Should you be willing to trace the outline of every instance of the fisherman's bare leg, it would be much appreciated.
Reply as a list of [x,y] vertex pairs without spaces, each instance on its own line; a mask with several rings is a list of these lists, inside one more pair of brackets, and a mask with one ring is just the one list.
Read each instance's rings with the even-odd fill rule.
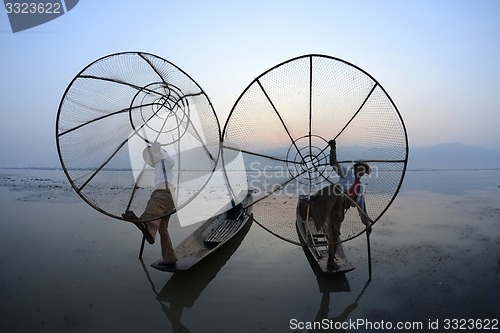
[[340,239],[340,230],[341,224],[344,218],[344,214],[343,203],[342,197],[338,197],[333,207],[330,212],[328,219],[328,224],[327,235],[329,244],[328,268],[335,270],[339,268],[338,264],[335,261],[335,257],[338,247],[338,243]]
[[[168,230],[168,225],[170,216],[166,217],[161,219],[146,222],[147,228],[154,241],[157,231],[158,231],[160,235],[161,248],[162,252],[162,258],[165,263],[175,263],[177,260],[171,241]],[[170,189],[158,189],[153,192],[145,210],[140,219],[146,219],[161,215],[167,212],[173,212],[175,206]]]
[[162,219],[159,226],[159,230],[161,245],[162,258],[164,263],[171,264],[176,263],[177,259],[171,240],[168,229],[168,224],[171,216],[169,216]]
[[[152,192],[152,193],[145,209],[143,213],[140,218],[142,220],[147,220],[155,217],[160,216],[166,212],[167,206],[166,202],[167,196],[164,190],[156,190]],[[149,243],[153,244],[155,240],[156,235],[161,219],[151,221],[145,222],[145,224],[148,232],[144,234]]]
[[[156,233],[157,230],[160,235],[161,249],[163,262],[167,264],[171,264],[176,262],[177,260],[173,247],[169,233],[168,228],[170,217],[170,215],[148,225],[148,229],[152,232]],[[156,191],[160,193],[157,196],[160,202],[160,205],[162,209],[161,213],[170,212],[174,212],[175,206],[170,189],[161,189]]]

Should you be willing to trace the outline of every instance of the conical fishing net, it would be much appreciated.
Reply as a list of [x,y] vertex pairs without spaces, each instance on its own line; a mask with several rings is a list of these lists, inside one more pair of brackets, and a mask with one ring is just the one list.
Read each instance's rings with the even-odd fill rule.
[[[188,203],[202,190],[211,176],[219,158],[220,136],[220,127],[211,103],[203,90],[190,76],[173,64],[154,55],[140,52],[129,52],[106,56],[90,64],[75,77],[66,90],[59,107],[56,129],[57,147],[63,168],[75,191],[91,206],[108,215],[119,218],[127,210],[132,210],[139,216],[144,210],[152,192],[156,187],[154,165],[149,165],[143,155],[145,148],[154,144],[160,144],[163,153],[167,153],[174,162],[170,182],[177,211]],[[169,210],[163,216],[173,213]]]
[[[403,121],[395,105],[380,84],[365,71],[342,60],[322,55],[306,55],[289,60],[274,67],[257,77],[243,92],[233,107],[223,130],[223,159],[237,151],[242,150],[246,170],[226,172],[230,186],[236,186],[245,182],[254,194],[254,220],[276,236],[295,243],[299,242],[295,225],[299,195],[309,197],[322,188],[338,181],[338,176],[329,164],[330,149],[328,143],[332,139],[336,140],[337,161],[348,169],[357,161],[367,162],[373,171],[361,179],[365,189],[366,214],[374,223],[378,220],[393,201],[401,185],[406,168],[408,151],[407,136]],[[349,240],[363,233],[366,229],[356,208],[347,209],[341,228],[340,241]]]

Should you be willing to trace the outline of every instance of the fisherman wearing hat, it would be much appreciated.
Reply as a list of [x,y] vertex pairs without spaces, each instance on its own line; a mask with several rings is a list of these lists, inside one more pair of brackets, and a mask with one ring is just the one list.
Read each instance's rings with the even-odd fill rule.
[[[345,212],[351,207],[357,207],[360,212],[360,217],[362,222],[370,232],[371,223],[366,214],[364,196],[364,187],[360,179],[365,175],[371,172],[370,166],[366,163],[361,161],[354,164],[351,168],[347,168],[339,164],[336,157],[336,143],[334,139],[328,142],[330,149],[330,164],[339,176],[338,182],[327,186],[310,196],[309,201],[309,215],[313,218],[315,225],[318,231],[324,224],[329,244],[329,255],[326,268],[333,271],[338,270],[339,266],[334,260],[338,245],[340,234],[340,228],[345,216]],[[299,207],[299,213],[304,220],[307,215],[307,204]]]
[[[339,180],[335,186],[344,193],[338,197],[330,212],[329,222],[327,225],[327,234],[330,243],[335,243],[329,246],[329,255],[327,267],[334,270],[338,269],[338,265],[334,261],[335,255],[338,245],[341,224],[344,220],[345,212],[351,207],[356,207],[363,212],[365,212],[364,187],[360,180],[365,174],[370,174],[371,170],[370,166],[364,162],[356,162],[351,168],[347,168],[339,164],[336,157],[336,144],[335,140],[329,140],[330,152],[330,164],[339,176]],[[371,222],[367,219],[366,214],[360,212],[361,220],[370,232]]]
[[174,266],[177,260],[168,231],[168,226],[170,215],[159,219],[147,222],[139,222],[142,220],[148,220],[152,218],[164,215],[164,214],[175,210],[175,206],[172,193],[176,188],[170,183],[173,179],[173,167],[175,162],[166,150],[161,148],[161,143],[154,142],[143,150],[143,158],[146,163],[154,168],[154,183],[155,189],[152,193],[145,209],[140,218],[137,217],[133,211],[127,211],[121,216],[125,219],[134,222],[142,232],[146,240],[152,245],[155,241],[157,230],[160,235],[162,257],[163,261],[159,266]]

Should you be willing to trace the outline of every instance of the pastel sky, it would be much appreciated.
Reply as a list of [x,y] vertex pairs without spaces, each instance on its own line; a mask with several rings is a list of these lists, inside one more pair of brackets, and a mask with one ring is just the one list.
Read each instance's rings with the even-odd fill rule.
[[171,61],[188,73],[201,85],[212,101],[222,128],[236,99],[254,78],[269,68],[290,58],[311,53],[324,54],[343,59],[362,68],[376,78],[392,98],[404,118],[411,146],[428,146],[440,143],[456,142],[500,150],[500,0],[407,0],[336,1],[332,0],[285,0],[217,1],[201,0],[179,1],[160,0],[134,1],[111,0],[101,1],[82,0],[71,11],[52,21],[22,32],[12,33],[5,8],[0,11],[0,78],[1,82],[0,167],[40,166],[45,167],[58,166],[55,133],[55,124],[58,107],[66,87],[83,68],[95,60],[109,54],[128,51],[142,51],[152,53]]

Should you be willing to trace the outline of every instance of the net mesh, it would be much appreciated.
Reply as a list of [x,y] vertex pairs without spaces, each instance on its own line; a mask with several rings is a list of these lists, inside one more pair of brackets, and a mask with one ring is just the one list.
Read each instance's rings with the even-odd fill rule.
[[[337,158],[342,166],[351,167],[356,161],[366,161],[372,169],[372,173],[363,177],[362,182],[365,188],[366,213],[370,219],[376,222],[395,198],[401,184],[406,167],[408,147],[406,131],[401,116],[390,98],[376,80],[359,68],[339,59],[320,55],[308,55],[289,60],[268,70],[253,81],[237,100],[224,127],[222,157],[241,149],[244,156],[245,172],[227,171],[230,187],[246,182],[254,194],[253,212],[255,221],[272,233],[288,241],[300,243],[295,226],[297,201],[300,195],[308,196],[328,185],[338,181],[338,176],[329,164],[329,140],[336,139],[337,147]],[[357,209],[349,209],[341,226],[341,241],[349,240],[363,233],[366,227],[361,221]]]
[[144,161],[142,153],[145,147],[156,141],[175,161],[171,183],[175,186],[174,198],[177,210],[183,207],[199,193],[208,181],[213,172],[219,156],[220,138],[220,127],[211,103],[203,90],[191,77],[170,62],[151,54],[135,52],[110,55],[95,61],[80,72],[69,85],[60,104],[57,117],[56,134],[59,156],[64,170],[76,192],[89,204],[105,214],[119,218],[127,210],[132,210],[139,215],[143,212],[154,188],[154,169]]

